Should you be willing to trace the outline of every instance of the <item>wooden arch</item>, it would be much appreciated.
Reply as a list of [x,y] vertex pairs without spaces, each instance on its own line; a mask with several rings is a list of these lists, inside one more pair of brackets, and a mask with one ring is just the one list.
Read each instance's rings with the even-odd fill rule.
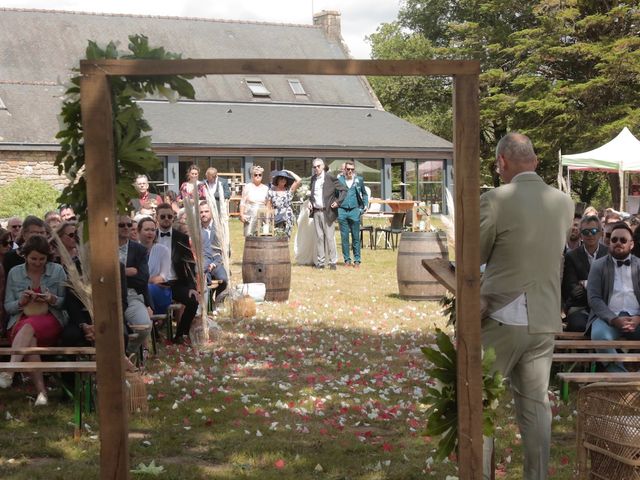
[[100,398],[99,418],[101,447],[100,454],[100,479],[129,479],[128,450],[128,426],[123,365],[122,323],[119,314],[121,310],[118,256],[113,127],[109,78],[114,76],[269,74],[401,76],[453,76],[454,148],[456,255],[458,366],[459,478],[463,480],[482,479],[482,385],[480,328],[479,259],[479,62],[473,61],[258,59],[159,60],[125,60],[81,61],[81,105],[85,147],[92,279],[96,332],[97,381]]

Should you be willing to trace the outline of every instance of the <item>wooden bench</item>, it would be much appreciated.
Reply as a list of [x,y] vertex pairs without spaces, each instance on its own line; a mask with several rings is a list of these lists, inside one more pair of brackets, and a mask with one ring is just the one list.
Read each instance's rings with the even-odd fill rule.
[[593,340],[587,338],[579,340],[555,340],[555,349],[585,349],[608,348],[640,349],[640,341],[634,340]]
[[[91,388],[90,375],[96,373],[96,361],[80,361],[10,362],[0,362],[0,371],[14,373],[40,372],[45,373],[74,373],[74,391],[71,395],[74,402],[74,437],[79,438],[82,426],[82,414],[83,406],[88,410],[91,404]],[[23,348],[4,347],[0,349],[0,355],[80,355],[95,356],[95,347],[27,347]]]
[[[569,383],[587,383],[601,381],[609,381],[609,375],[616,375],[616,373],[606,372],[595,372],[595,362],[619,362],[623,363],[630,362],[640,362],[640,353],[618,353],[614,354],[591,352],[585,351],[606,348],[640,349],[640,341],[630,340],[616,340],[612,341],[602,340],[591,340],[587,338],[556,340],[553,362],[560,363],[569,363],[573,364],[568,371],[556,374],[562,383],[561,388],[561,398],[567,403],[569,396]],[[579,363],[591,363],[591,372],[572,372],[573,367]],[[570,353],[561,353],[567,350],[574,350]],[[611,381],[625,381],[624,376],[619,380]],[[634,379],[639,378],[636,374]],[[622,374],[627,372],[619,372]]]
[[621,382],[640,381],[640,372],[561,372],[557,374],[559,378],[566,382],[581,383],[606,382]]

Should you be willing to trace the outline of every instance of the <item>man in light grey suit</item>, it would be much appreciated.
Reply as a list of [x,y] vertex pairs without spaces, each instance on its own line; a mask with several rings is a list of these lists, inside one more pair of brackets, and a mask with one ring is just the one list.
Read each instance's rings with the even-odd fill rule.
[[[497,171],[506,184],[482,195],[480,201],[480,245],[481,261],[486,267],[481,287],[481,294],[486,307],[483,313],[482,328],[482,342],[485,349],[492,347],[496,353],[494,368],[509,379],[524,451],[524,480],[538,480],[547,478],[552,416],[548,398],[548,387],[554,344],[554,333],[561,331],[561,274],[562,256],[567,234],[573,220],[574,206],[570,197],[547,185],[535,172],[538,162],[530,140],[524,135],[513,132],[500,139],[496,151]],[[491,478],[491,458],[493,439],[485,438],[484,451],[484,478]]]
[[[631,229],[623,221],[612,226],[609,248],[609,254],[594,261],[590,270],[587,283],[587,294],[591,311],[587,326],[587,330],[591,327],[591,340],[616,340],[620,338],[635,340],[640,339],[640,259],[631,254],[634,244]],[[623,372],[627,371],[622,364],[613,362],[606,365],[607,372]],[[597,349],[601,353],[616,353],[616,349]]]
[[337,261],[337,252],[335,240],[335,228],[334,224],[338,214],[338,208],[346,196],[347,187],[335,177],[325,170],[325,165],[323,159],[315,158],[312,163],[313,173],[310,184],[310,214],[313,218],[316,234],[316,253],[315,268],[324,269],[327,260],[330,269],[335,270]]

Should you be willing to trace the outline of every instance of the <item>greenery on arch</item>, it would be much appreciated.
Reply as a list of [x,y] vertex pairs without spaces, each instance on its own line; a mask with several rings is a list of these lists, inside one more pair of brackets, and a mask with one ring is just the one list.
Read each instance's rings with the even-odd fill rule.
[[[181,75],[163,75],[146,77],[111,77],[110,81],[112,97],[114,146],[117,206],[120,211],[126,211],[129,200],[137,195],[133,183],[137,175],[162,168],[161,163],[151,148],[151,138],[147,133],[152,129],[144,118],[142,108],[135,102],[149,96],[160,96],[174,102],[179,96],[194,100],[196,92],[188,80],[194,77]],[[61,113],[62,127],[56,136],[60,142],[61,149],[54,164],[58,169],[59,174],[64,172],[70,183],[59,196],[59,203],[73,205],[81,221],[87,217],[87,187],[84,175],[85,158],[80,99],[80,74],[71,79],[71,85],[67,90]],[[115,42],[109,42],[105,48],[101,48],[96,42],[90,41],[86,50],[86,59],[91,60],[118,59],[151,60],[173,60],[182,58],[180,54],[168,52],[162,47],[151,47],[147,37],[143,35],[131,35],[129,39],[128,49],[130,53],[120,53]]]

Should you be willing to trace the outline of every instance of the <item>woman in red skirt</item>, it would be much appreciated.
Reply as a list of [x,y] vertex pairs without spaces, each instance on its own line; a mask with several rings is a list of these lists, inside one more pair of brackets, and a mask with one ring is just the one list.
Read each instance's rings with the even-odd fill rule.
[[[51,251],[49,243],[45,237],[37,235],[28,239],[21,249],[21,253],[27,263],[13,267],[7,277],[5,300],[5,309],[9,316],[8,327],[13,348],[19,348],[39,346],[43,347],[56,345],[66,321],[66,313],[61,309],[64,302],[66,275],[62,266],[50,261]],[[47,405],[47,398],[42,372],[31,372],[38,395],[35,405]],[[12,384],[13,374],[6,372],[0,372],[0,387],[7,388]],[[39,355],[12,355],[11,362],[28,361],[40,361]]]

